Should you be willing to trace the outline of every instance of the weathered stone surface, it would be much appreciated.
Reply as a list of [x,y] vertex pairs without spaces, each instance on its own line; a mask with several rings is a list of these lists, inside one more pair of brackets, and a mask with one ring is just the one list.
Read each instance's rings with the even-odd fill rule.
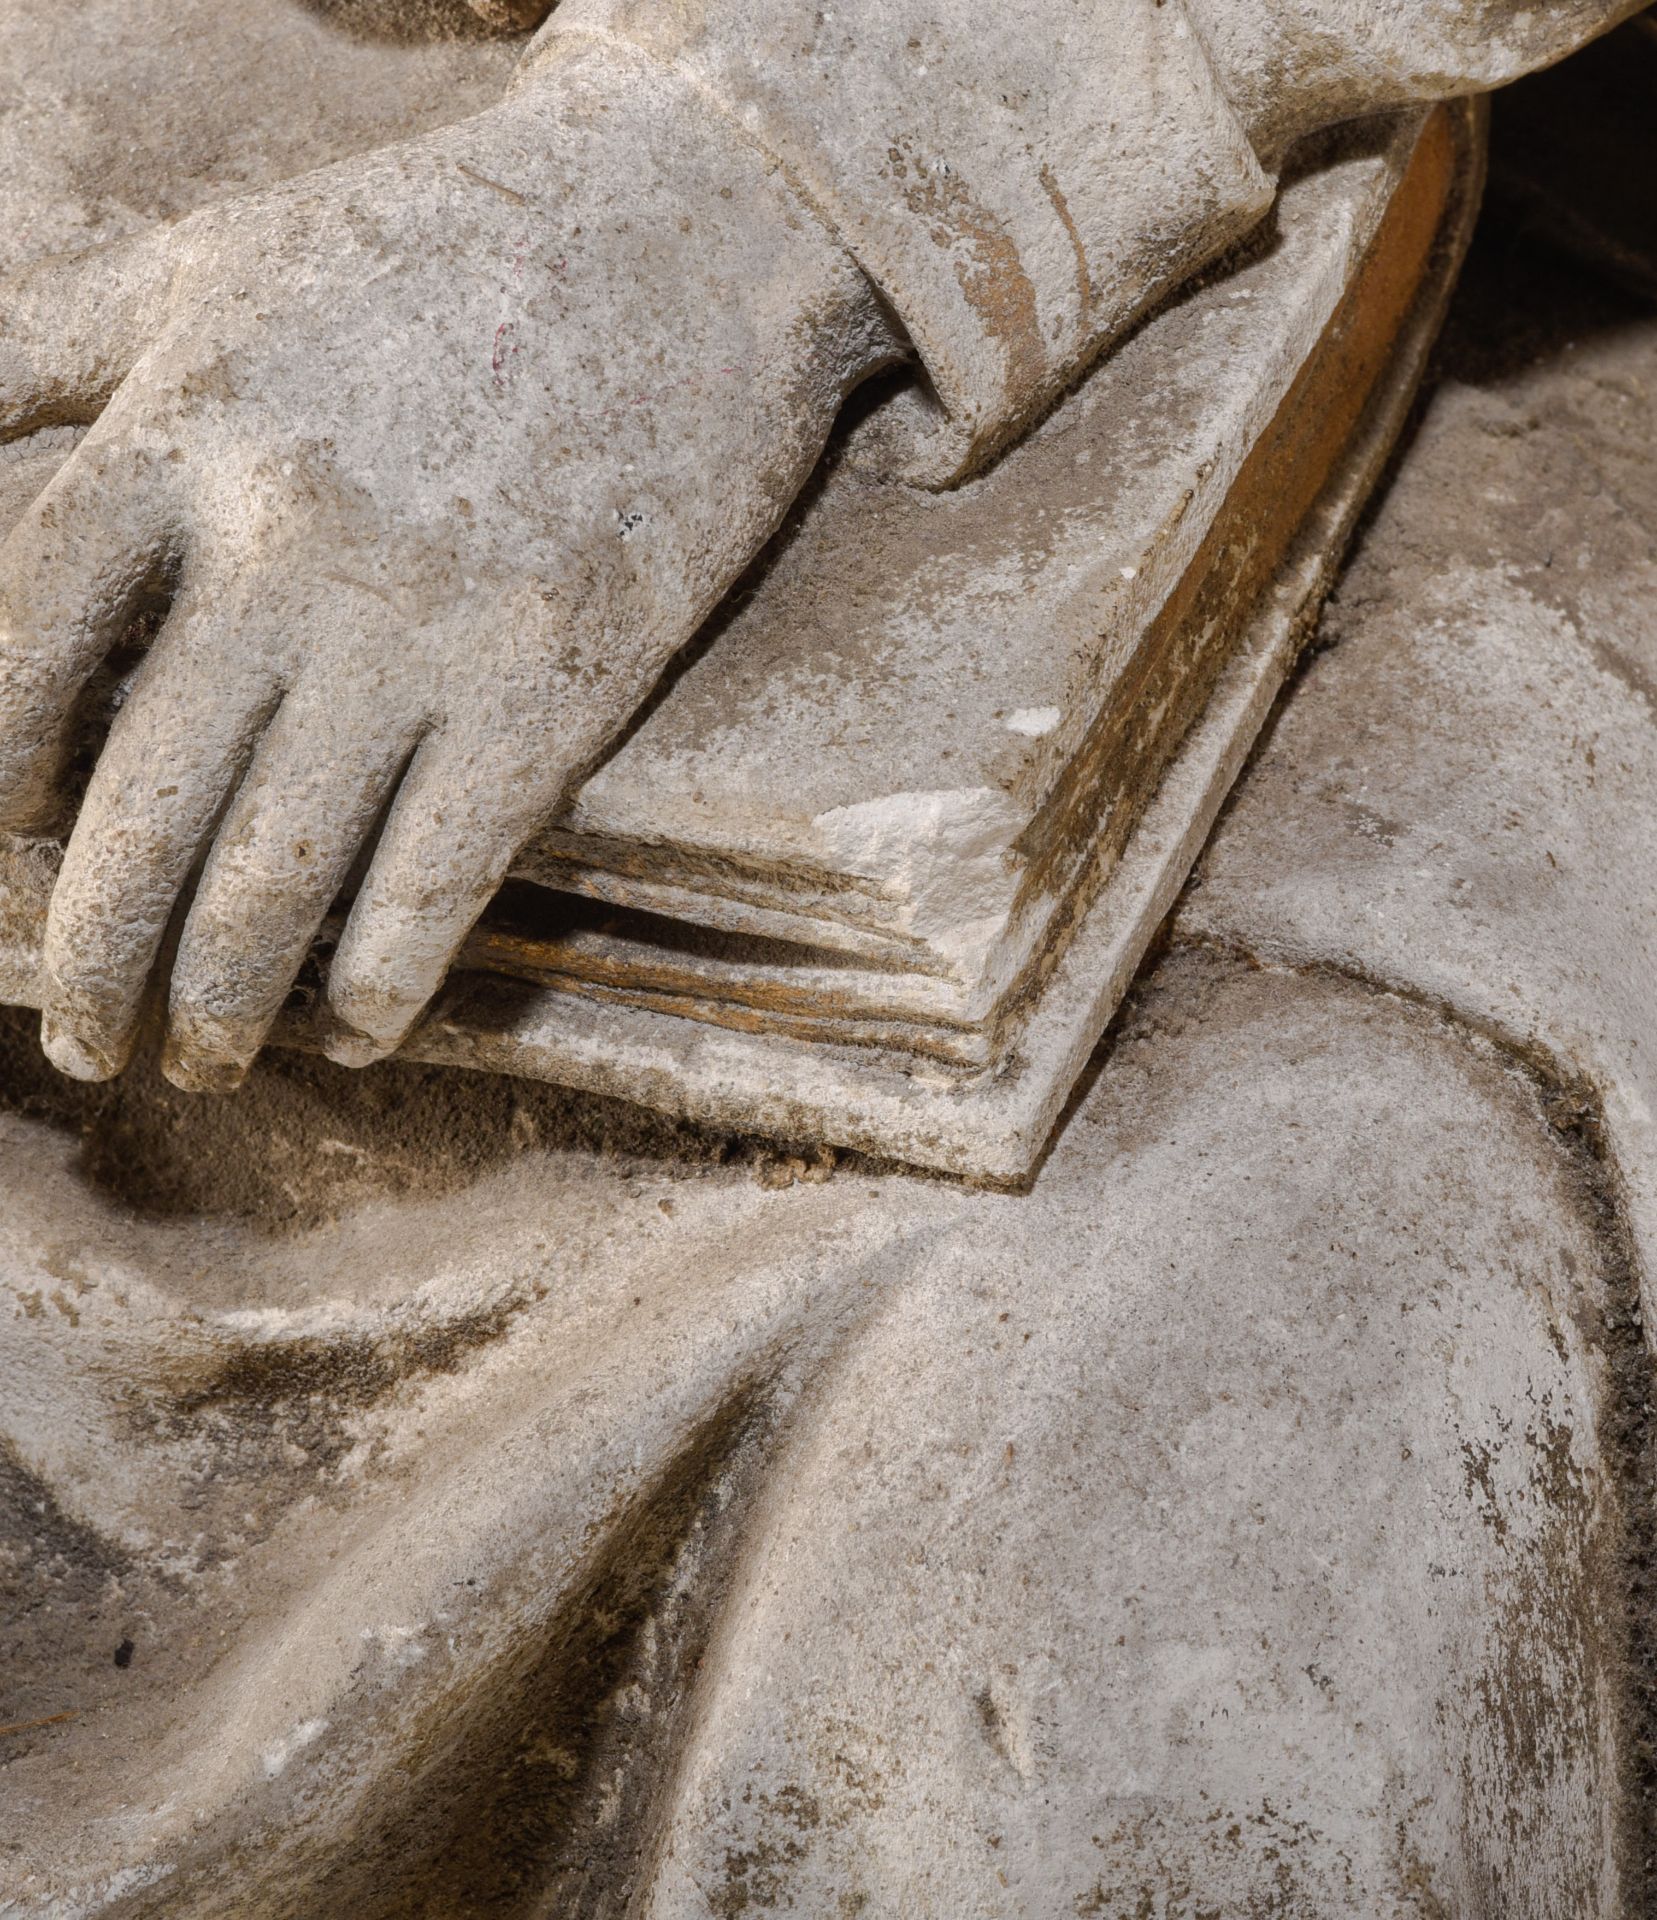
[[[1544,1061],[1558,1080],[1603,1110],[1605,1141],[1649,1270],[1657,1256],[1657,1034],[1657,865],[1652,856],[1652,794],[1657,791],[1657,430],[1657,338],[1641,310],[1606,293],[1568,317],[1580,331],[1541,361],[1447,382],[1437,393],[1408,459],[1407,482],[1394,488],[1325,625],[1333,646],[1312,662],[1213,847],[1179,929],[1272,958],[1337,966],[1418,994]],[[1491,308],[1468,305],[1459,353],[1470,373]]]
[[[1387,108],[1457,95],[1558,55],[1632,9],[1633,0],[1422,6],[1379,37],[1368,6],[1340,0],[1311,36],[1291,4],[1127,5],[1084,17],[1064,0],[1025,0],[990,21],[963,0],[886,0],[863,21],[571,1],[546,26],[503,97],[436,128],[420,90],[402,138],[364,154],[374,117],[353,107],[331,145],[336,164],[129,235],[111,252],[42,258],[4,286],[0,426],[7,437],[94,423],[0,548],[0,824],[30,834],[75,818],[44,929],[43,1041],[65,1073],[108,1078],[130,1055],[175,910],[183,917],[168,969],[169,1072],[194,1089],[232,1087],[269,1034],[334,902],[351,903],[317,992],[332,1057],[360,1066],[404,1042],[516,857],[608,749],[799,497],[852,390],[900,363],[912,375],[869,422],[923,422],[907,477],[953,484],[1006,448],[1157,303],[1263,221],[1296,140]],[[88,693],[138,622],[148,641],[75,809],[62,784]],[[190,128],[182,202],[238,164],[203,151]],[[384,33],[373,3],[324,8],[331,32]],[[438,3],[403,20],[449,42],[473,16]],[[854,871],[868,835],[913,830],[897,822],[841,821]],[[88,194],[71,177],[51,210],[71,227]],[[1383,335],[1410,330],[1365,290]],[[295,143],[280,137],[268,170],[289,172]]]
[[1341,987],[1180,967],[1162,975],[1030,1198],[969,1209],[898,1287],[823,1385],[777,1468],[706,1663],[647,1913],[691,1916],[765,1909],[1012,1916],[1203,1912],[1609,1914],[1619,1910],[1619,1570],[1598,1516],[1607,1490],[1596,1371],[1576,1315],[1608,1283],[1571,1160],[1547,1144],[1532,1091],[1432,1021]]
[[[762,1910],[1044,1914],[1284,1897],[1317,1914],[1617,1912],[1627,1757],[1617,1430],[1603,1319],[1620,1297],[1584,1166],[1522,1074],[1432,1016],[1350,986],[1183,962],[1149,994],[1031,1197],[989,1196],[851,1170],[772,1192],[746,1172],[537,1146],[533,1107],[496,1137],[497,1167],[460,1176],[413,1069],[304,1157],[347,1162],[360,1193],[341,1223],[279,1239],[201,1215],[145,1222],[75,1169],[75,1137],[22,1117],[8,1121],[6,1372],[32,1385],[12,1424],[33,1644],[18,1716],[77,1715],[10,1741],[19,1911],[86,1910],[210,1914],[231,1882],[245,1913],[621,1912],[630,1885],[659,1914]],[[294,1068],[262,1074],[235,1111],[252,1154],[316,1107]],[[138,1142],[162,1153],[177,1098],[159,1089],[124,1108]],[[449,1194],[388,1205],[372,1189],[437,1180]]]
[[0,273],[17,272],[45,257],[109,243],[219,200],[455,119],[498,99],[519,56],[520,44],[468,30],[462,0],[288,0],[262,7],[235,0],[7,0],[0,38]]
[[[739,129],[643,56],[593,52],[519,85],[484,110],[123,242],[114,252],[41,263],[6,288],[0,406],[7,434],[97,419],[7,539],[0,563],[0,812],[11,827],[35,827],[65,805],[57,783],[78,697],[144,608],[167,612],[92,768],[46,928],[50,1045],[74,1071],[110,1073],[128,1050],[167,918],[210,841],[172,968],[176,1073],[204,1086],[245,1014],[264,1033],[365,842],[377,850],[327,977],[336,1051],[385,1052],[394,1006],[424,969],[412,1020],[521,844],[604,746],[767,536],[811,471],[850,385],[900,351],[866,281]],[[250,944],[234,903],[257,895],[266,933]],[[98,924],[88,946],[73,929],[82,909]],[[451,850],[434,868],[426,844],[436,833]]]
[[[516,876],[650,912],[630,919],[518,891],[505,924],[467,945],[467,971],[406,1051],[633,1097],[700,1120],[802,1133],[980,1177],[1024,1176],[1178,887],[1284,675],[1408,404],[1472,219],[1482,163],[1482,129],[1470,113],[1358,129],[1306,163],[1281,197],[1274,240],[1150,322],[995,470],[944,499],[864,478],[839,460],[774,545],[766,567],[555,824],[513,863]],[[54,846],[0,841],[0,998],[34,1004],[57,992],[42,947],[88,882],[75,865],[57,893]],[[282,1038],[327,1044],[327,1020],[283,1022]],[[152,913],[128,930],[129,959],[154,934]]]
[[[748,1913],[1229,1914],[1622,1919],[1646,1906],[1650,1364],[1638,1333],[1653,789],[1641,773],[1653,319],[1567,278],[1504,232],[1467,287],[1457,369],[1365,541],[1322,657],[1296,688],[1180,920],[1028,1195],[999,1195],[672,1128],[616,1106],[478,1076],[264,1061],[234,1103],[201,1103],[139,1069],[102,1089],[57,1081],[16,1014],[0,1033],[0,1571],[6,1580],[0,1913],[169,1920]],[[1434,596],[1420,576],[1456,566],[1465,597]]]

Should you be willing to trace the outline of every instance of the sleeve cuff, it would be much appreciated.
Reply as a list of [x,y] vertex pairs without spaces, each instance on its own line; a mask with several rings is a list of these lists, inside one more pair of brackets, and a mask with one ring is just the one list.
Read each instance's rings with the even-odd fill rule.
[[978,0],[711,0],[693,7],[655,0],[564,0],[532,47],[530,59],[553,57],[571,37],[612,39],[671,66],[702,90],[778,163],[889,303],[913,343],[927,378],[860,429],[859,457],[919,486],[946,487],[985,463],[1043,412],[1104,344],[1263,217],[1275,191],[1218,85],[1181,0],[1041,0],[991,9]]

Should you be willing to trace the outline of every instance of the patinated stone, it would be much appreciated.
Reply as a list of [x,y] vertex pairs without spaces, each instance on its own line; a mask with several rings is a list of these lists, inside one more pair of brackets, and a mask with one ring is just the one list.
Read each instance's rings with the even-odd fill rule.
[[626,1915],[1315,1916],[1618,1920],[1651,1904],[1650,995],[1652,969],[1656,322],[1526,229],[1497,226],[1474,255],[1423,420],[1151,966],[1088,1067],[1027,1192],[986,1192],[822,1148],[704,1130],[566,1089],[394,1060],[359,1072],[293,1053],[260,1057],[235,1098],[209,1103],[167,1082],[152,1041],[119,1079],[77,1086],[48,1067],[28,1013],[0,1012],[0,1910],[8,1920]]

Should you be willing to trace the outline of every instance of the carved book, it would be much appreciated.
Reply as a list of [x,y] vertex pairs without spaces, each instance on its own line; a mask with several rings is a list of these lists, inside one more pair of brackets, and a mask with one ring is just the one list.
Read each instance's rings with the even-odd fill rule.
[[[1181,885],[1289,669],[1408,405],[1464,246],[1478,192],[1482,131],[1476,108],[1461,106],[1350,128],[1303,157],[1266,231],[1142,323],[1018,446],[975,481],[933,495],[860,472],[852,429],[761,559],[565,811],[528,851],[406,1052],[418,1058],[581,1085],[710,1123],[835,1143],[988,1181],[1026,1177]],[[56,845],[0,839],[0,997],[30,1003]],[[308,1013],[301,988],[277,1038],[305,1045]]]

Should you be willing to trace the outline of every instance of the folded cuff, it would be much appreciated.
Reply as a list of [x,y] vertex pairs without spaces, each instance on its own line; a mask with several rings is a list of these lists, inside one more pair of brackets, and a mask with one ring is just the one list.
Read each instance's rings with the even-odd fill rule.
[[564,0],[533,45],[530,59],[553,57],[572,39],[609,38],[671,66],[701,89],[771,155],[877,287],[912,339],[927,382],[878,412],[862,432],[861,456],[918,485],[944,487],[972,472],[1030,424],[1098,350],[1150,305],[1258,222],[1275,191],[1219,87],[1181,0],[1032,0],[986,9],[980,0],[702,0]]

